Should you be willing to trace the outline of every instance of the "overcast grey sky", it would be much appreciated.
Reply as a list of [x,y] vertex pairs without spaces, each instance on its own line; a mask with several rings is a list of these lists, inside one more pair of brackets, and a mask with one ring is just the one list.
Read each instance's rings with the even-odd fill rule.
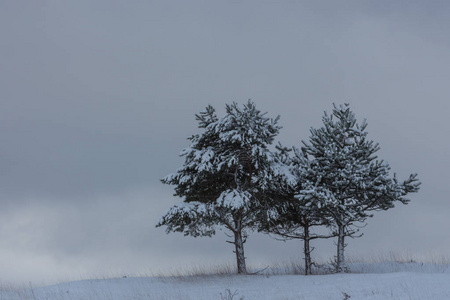
[[[348,255],[373,257],[391,251],[423,257],[436,257],[450,253],[450,215],[448,175],[450,168],[449,114],[450,110],[450,4],[445,1],[119,1],[30,1],[0,1],[0,282],[48,282],[100,275],[147,274],[200,264],[207,266],[225,263],[234,264],[232,249],[222,231],[214,238],[190,238],[153,228],[160,216],[172,205],[180,200],[172,196],[173,188],[160,184],[159,179],[181,166],[180,151],[189,144],[186,138],[198,131],[194,115],[210,103],[223,113],[224,103],[253,101],[271,116],[281,115],[282,132],[278,140],[287,145],[298,145],[309,137],[309,127],[319,127],[324,110],[331,110],[333,103],[350,103],[360,121],[367,117],[369,137],[381,144],[380,157],[388,161],[401,178],[417,171],[423,186],[409,205],[376,214],[364,231],[364,238],[349,241]],[[250,235],[246,250],[249,264],[261,265],[301,257],[301,243],[295,241],[284,243],[259,235]],[[328,259],[334,255],[334,245],[329,241],[318,244],[313,256]]]

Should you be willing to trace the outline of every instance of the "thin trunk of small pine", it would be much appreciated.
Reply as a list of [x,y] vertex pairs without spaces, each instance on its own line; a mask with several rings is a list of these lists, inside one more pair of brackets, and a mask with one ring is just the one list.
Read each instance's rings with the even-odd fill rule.
[[338,238],[337,247],[336,268],[336,272],[339,273],[345,272],[346,269],[345,264],[345,258],[344,254],[345,244],[344,237],[345,239],[345,226],[339,224],[338,227]]
[[241,230],[238,230],[234,231],[234,236],[235,240],[234,242],[235,246],[235,250],[237,262],[237,268],[238,274],[247,274],[246,264],[245,260],[244,249],[244,244]]
[[310,242],[309,227],[305,226],[304,229],[304,250],[305,270],[305,275],[311,275],[311,267],[312,263],[311,256]]

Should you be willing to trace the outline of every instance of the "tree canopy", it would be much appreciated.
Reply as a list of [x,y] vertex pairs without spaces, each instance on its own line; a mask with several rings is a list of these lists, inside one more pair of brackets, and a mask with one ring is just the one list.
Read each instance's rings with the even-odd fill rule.
[[357,231],[354,226],[358,223],[365,222],[368,217],[372,217],[372,211],[392,209],[397,201],[406,205],[409,201],[405,195],[418,191],[420,183],[417,178],[417,174],[412,174],[405,180],[400,183],[395,174],[391,178],[389,164],[380,159],[374,154],[380,149],[379,144],[367,139],[366,120],[358,124],[354,114],[350,109],[349,104],[339,106],[335,105],[331,116],[325,113],[322,119],[324,125],[318,129],[311,128],[309,142],[303,142],[303,147],[295,152],[295,159],[297,167],[297,174],[301,184],[296,197],[300,206],[305,208],[312,207],[320,209],[323,217],[331,220],[338,236],[336,265],[337,271],[343,271],[345,242],[344,236],[353,236]]
[[174,206],[161,219],[157,226],[167,226],[167,232],[175,231],[182,232],[186,235],[197,236],[210,236],[215,234],[216,226],[223,226],[233,233],[237,259],[238,273],[246,273],[245,259],[243,246],[247,236],[246,230],[254,228],[258,224],[261,207],[261,199],[270,186],[273,176],[281,176],[284,169],[279,167],[273,154],[268,148],[281,128],[277,123],[279,118],[271,119],[257,109],[254,103],[250,100],[241,109],[236,102],[226,106],[226,114],[222,118],[218,118],[213,107],[209,106],[196,117],[203,132],[189,138],[192,144],[181,152],[181,156],[186,157],[183,165],[177,172],[162,179],[163,183],[175,185],[175,195],[184,198],[184,202]]
[[[411,174],[405,181],[399,181],[395,173],[391,177],[389,164],[377,158],[376,154],[380,149],[379,144],[367,138],[367,121],[358,122],[348,104],[333,107],[331,115],[324,113],[323,126],[317,129],[311,127],[309,141],[302,141],[303,147],[288,149],[279,145],[276,152],[269,149],[281,128],[278,124],[279,116],[273,119],[260,112],[251,100],[241,108],[236,102],[225,106],[225,115],[219,118],[211,105],[195,116],[201,133],[189,137],[191,145],[180,153],[185,160],[183,166],[174,173],[164,177],[161,182],[175,186],[175,195],[183,198],[183,202],[175,205],[162,217],[157,226],[166,226],[167,232],[180,232],[190,236],[213,236],[218,226],[230,230],[235,248],[238,273],[246,273],[244,246],[248,231],[254,229],[279,235],[286,239],[295,238],[304,240],[305,274],[309,273],[311,265],[310,240],[337,236],[336,272],[345,271],[345,237],[356,237],[358,230],[374,212],[393,208],[396,202],[406,204],[410,201],[406,196],[411,193],[418,192],[420,183],[416,174]],[[321,235],[311,231],[315,226],[327,226],[331,234]]]

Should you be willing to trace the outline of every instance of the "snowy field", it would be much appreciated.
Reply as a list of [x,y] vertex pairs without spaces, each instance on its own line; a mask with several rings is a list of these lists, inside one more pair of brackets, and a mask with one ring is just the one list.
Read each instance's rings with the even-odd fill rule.
[[18,289],[3,288],[0,294],[0,299],[78,299],[82,300],[95,299],[186,299],[194,300],[231,299],[237,300],[264,299],[340,299],[450,299],[450,268],[448,264],[401,263],[388,262],[382,263],[354,263],[350,265],[351,273],[341,274],[315,275],[310,276],[282,274],[280,270],[266,270],[265,274],[255,275],[199,275],[168,277],[155,277],[98,279],[77,281],[42,287],[30,287]]

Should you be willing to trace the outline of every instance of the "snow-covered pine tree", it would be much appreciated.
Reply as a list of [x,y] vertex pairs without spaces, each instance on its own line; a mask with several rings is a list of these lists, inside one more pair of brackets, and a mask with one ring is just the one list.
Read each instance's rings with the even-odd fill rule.
[[[284,147],[280,143],[277,147],[276,157],[280,167],[284,168],[285,172],[278,172],[278,176],[274,176],[271,188],[266,198],[268,202],[266,214],[267,218],[261,218],[268,221],[261,224],[260,231],[276,235],[282,240],[299,239],[303,241],[303,249],[305,270],[304,275],[311,275],[313,262],[312,263],[311,253],[314,248],[311,245],[311,241],[316,239],[333,237],[335,235],[329,234],[319,234],[313,231],[314,227],[331,225],[331,221],[322,210],[314,203],[306,207],[301,202],[297,200],[295,196],[301,189],[301,185],[303,181],[302,174],[299,170],[299,161],[297,157],[302,154],[294,147],[291,149]],[[294,152],[294,157],[289,156],[291,152]]]
[[255,105],[250,99],[242,109],[235,103],[226,106],[226,113],[224,117],[218,118],[213,107],[209,106],[196,117],[203,132],[189,138],[192,144],[181,152],[181,156],[185,157],[184,165],[175,173],[162,179],[162,183],[175,185],[175,195],[185,198],[183,202],[174,206],[162,217],[157,226],[167,226],[167,232],[182,232],[186,235],[195,236],[213,236],[217,226],[222,226],[231,231],[234,240],[229,242],[235,246],[238,273],[247,273],[244,252],[244,246],[247,236],[247,231],[254,228],[258,224],[261,205],[260,200],[269,186],[273,174],[277,174],[279,169],[272,170],[275,166],[276,162],[273,154],[267,147],[278,133],[281,127],[277,125],[279,117],[271,119],[256,109]]
[[367,134],[366,130],[367,124],[365,120],[359,125],[354,114],[350,109],[348,104],[339,106],[334,105],[331,117],[325,112],[323,119],[323,127],[316,129],[312,128],[309,143],[303,142],[302,153],[296,155],[298,170],[303,181],[297,197],[300,205],[306,208],[312,206],[320,208],[325,212],[324,217],[332,219],[338,239],[337,243],[336,272],[342,272],[346,270],[344,252],[345,245],[344,238],[348,236],[354,237],[358,230],[354,225],[363,224],[368,217],[372,217],[371,212],[393,208],[396,201],[406,204],[410,201],[404,197],[409,193],[418,192],[420,183],[417,178],[417,174],[412,174],[403,182],[398,181],[395,174],[391,178],[389,174],[390,168],[388,164],[382,160],[377,160],[376,152],[380,149],[378,144],[366,139]]

